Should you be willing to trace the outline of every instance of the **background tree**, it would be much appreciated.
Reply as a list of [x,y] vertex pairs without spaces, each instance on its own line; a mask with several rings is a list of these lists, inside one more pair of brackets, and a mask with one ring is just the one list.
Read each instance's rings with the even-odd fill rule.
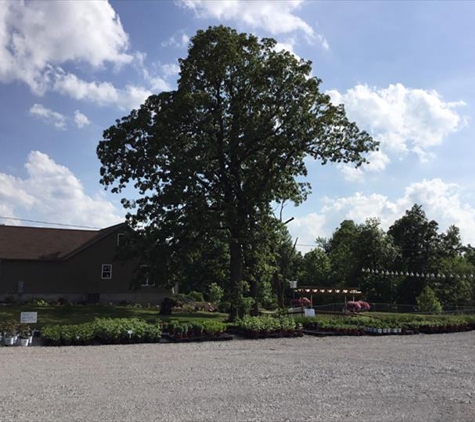
[[308,156],[323,162],[352,162],[357,166],[365,161],[364,153],[376,149],[378,143],[346,118],[343,106],[333,106],[329,97],[319,91],[320,80],[311,76],[311,63],[284,51],[275,51],[276,41],[239,33],[229,28],[219,26],[200,31],[191,40],[187,59],[180,59],[180,75],[177,90],[149,97],[139,110],[135,110],[105,131],[97,150],[101,165],[102,183],[118,193],[132,182],[140,195],[135,201],[124,199],[122,204],[130,210],[127,216],[129,222],[136,230],[143,226],[148,238],[161,231],[151,248],[169,249],[169,255],[179,255],[198,247],[203,236],[214,237],[218,232],[225,233],[230,255],[230,280],[233,306],[231,317],[235,317],[243,298],[246,247],[262,220],[270,215],[270,202],[288,199],[298,203],[304,200],[309,190],[308,184],[299,182],[295,178],[308,174],[304,160]]
[[344,220],[333,234],[328,243],[328,253],[331,267],[330,282],[332,286],[339,287],[347,286],[352,287],[357,285],[357,280],[361,267],[358,260],[358,252],[359,244],[358,239],[360,232],[360,228],[355,224],[353,220]]
[[297,278],[300,285],[325,286],[331,287],[329,278],[331,270],[331,264],[330,259],[324,249],[316,247],[318,248],[313,249],[308,252],[301,258],[299,263],[300,267]]
[[[359,232],[357,240],[357,260],[359,269],[367,268],[370,269],[385,269],[388,273],[398,269],[395,265],[399,255],[399,249],[394,245],[393,238],[381,229],[379,219],[372,218],[367,220],[364,224],[359,226]],[[374,302],[389,303],[393,303],[396,298],[396,292],[402,277],[388,274],[383,276],[376,274],[362,273],[360,272],[358,278],[358,284],[365,293],[366,299]]]
[[[433,273],[437,268],[437,255],[439,247],[438,223],[433,220],[428,220],[425,213],[420,205],[415,204],[410,210],[406,211],[405,215],[398,220],[390,227],[388,232],[394,240],[394,244],[400,249],[400,255],[396,264],[399,269],[403,271],[416,274],[427,273]],[[406,277],[400,285],[398,295],[400,303],[407,303],[411,304],[415,303],[415,299],[422,291],[426,284],[427,279],[423,277]]]

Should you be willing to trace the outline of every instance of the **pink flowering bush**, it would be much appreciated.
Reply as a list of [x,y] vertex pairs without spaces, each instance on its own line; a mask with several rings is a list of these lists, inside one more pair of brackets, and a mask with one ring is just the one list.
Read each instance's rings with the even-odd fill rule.
[[344,308],[346,312],[356,313],[359,312],[368,311],[370,310],[370,306],[367,302],[363,301],[350,301],[346,303],[345,308]]
[[363,301],[359,301],[356,303],[359,303],[361,308],[360,309],[361,312],[365,311],[369,311],[370,310],[370,306],[368,302]]
[[291,301],[291,305],[294,307],[310,307],[311,305],[311,300],[305,297],[300,297],[302,298],[294,299]]
[[353,313],[359,312],[361,310],[361,306],[359,302],[351,301],[350,301],[346,303],[345,307],[345,311]]

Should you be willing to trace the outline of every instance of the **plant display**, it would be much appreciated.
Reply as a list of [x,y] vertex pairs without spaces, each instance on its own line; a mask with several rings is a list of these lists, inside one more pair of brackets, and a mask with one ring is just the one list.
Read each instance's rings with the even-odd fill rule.
[[62,345],[84,345],[96,343],[105,344],[155,342],[159,340],[161,336],[161,328],[156,325],[150,324],[135,318],[126,319],[124,318],[117,319],[103,318],[98,318],[94,322],[75,325],[60,325],[45,327],[42,331],[42,337],[45,344],[57,346]]
[[[286,335],[294,335],[299,334],[295,320],[291,317],[281,316],[277,318],[269,316],[253,317],[248,316],[237,320],[233,328],[246,337],[255,338],[262,338]],[[301,331],[302,326],[299,326]]]
[[164,325],[164,329],[172,339],[177,340],[185,339],[196,340],[203,340],[217,338],[223,335],[226,329],[226,325],[219,321],[208,321],[187,323],[175,321],[170,321]]

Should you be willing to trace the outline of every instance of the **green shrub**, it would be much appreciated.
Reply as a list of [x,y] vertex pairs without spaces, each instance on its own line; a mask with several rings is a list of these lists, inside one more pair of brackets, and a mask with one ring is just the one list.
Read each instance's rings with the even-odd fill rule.
[[191,313],[195,312],[195,305],[194,305],[190,303],[184,303],[179,311],[178,309],[177,312],[187,313]]
[[442,312],[442,306],[435,293],[430,287],[425,287],[421,293],[416,299],[418,310],[421,312],[427,312],[434,313],[438,314]]
[[203,323],[199,322],[192,322],[190,325],[190,329],[193,333],[194,336],[199,337],[203,336],[204,332],[204,328],[205,326]]
[[28,303],[35,306],[49,306],[49,303],[43,299],[39,298],[33,298],[29,300]]
[[224,333],[225,329],[226,331],[226,326],[223,322],[219,321],[204,321],[203,323],[202,321],[204,335],[210,337],[215,337],[219,336]]
[[218,312],[223,313],[229,313],[231,307],[231,303],[226,301],[225,301],[218,303]]
[[41,332],[41,336],[43,339],[45,344],[48,345],[55,346],[59,346],[61,343],[61,336],[62,326],[48,326],[43,328]]
[[191,298],[191,301],[200,302],[204,302],[204,297],[202,292],[191,291],[188,295],[187,295],[190,300]]
[[209,285],[208,291],[209,289],[209,301],[213,303],[218,304],[220,303],[224,295],[224,289],[216,283],[214,282]]

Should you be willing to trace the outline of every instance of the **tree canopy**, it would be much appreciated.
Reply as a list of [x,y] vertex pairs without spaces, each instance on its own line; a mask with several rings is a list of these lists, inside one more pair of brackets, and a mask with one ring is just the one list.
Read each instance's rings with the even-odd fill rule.
[[343,221],[329,239],[319,238],[316,242],[316,248],[308,252],[301,258],[299,268],[299,281],[303,284],[337,287],[360,287],[367,300],[380,303],[416,304],[418,298],[426,288],[430,288],[444,307],[466,306],[475,303],[475,254],[472,246],[463,246],[458,227],[452,225],[443,233],[438,232],[438,222],[428,219],[421,205],[415,204],[385,232],[377,219],[368,219],[364,224],[357,224],[350,220]]
[[240,33],[220,25],[197,33],[191,40],[187,58],[180,60],[180,76],[176,90],[150,96],[138,110],[134,110],[105,131],[97,149],[101,165],[101,183],[118,193],[131,183],[139,193],[137,199],[125,198],[121,201],[129,211],[127,217],[133,227],[142,231],[147,241],[147,255],[151,261],[167,258],[168,262],[178,262],[198,248],[204,236],[224,238],[229,248],[232,299],[237,308],[242,297],[243,277],[252,264],[256,250],[254,243],[261,223],[270,217],[272,201],[291,200],[298,203],[305,199],[311,186],[296,178],[308,175],[304,159],[310,157],[325,162],[350,162],[358,166],[365,162],[365,153],[377,149],[377,142],[347,119],[343,106],[332,105],[329,96],[320,91],[321,80],[311,75],[311,62],[298,59],[289,52],[276,50],[276,41]]

